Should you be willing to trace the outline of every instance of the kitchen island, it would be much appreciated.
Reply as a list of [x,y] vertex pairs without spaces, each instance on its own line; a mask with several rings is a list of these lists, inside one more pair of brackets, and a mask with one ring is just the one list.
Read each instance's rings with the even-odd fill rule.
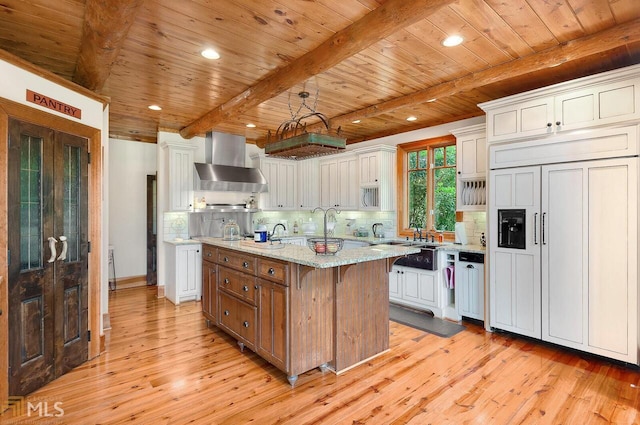
[[341,373],[389,349],[389,297],[388,274],[392,263],[397,257],[419,252],[419,248],[383,244],[340,251],[335,255],[316,255],[307,247],[245,241],[224,241],[219,238],[198,238],[203,244],[203,314],[205,318],[235,338],[242,349],[249,348],[284,372],[292,387],[300,374],[317,367]]

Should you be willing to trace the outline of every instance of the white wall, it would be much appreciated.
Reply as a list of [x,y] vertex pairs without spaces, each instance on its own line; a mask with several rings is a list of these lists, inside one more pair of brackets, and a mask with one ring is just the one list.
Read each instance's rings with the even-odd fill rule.
[[109,245],[113,246],[116,278],[122,278],[146,275],[146,176],[156,174],[156,166],[157,146],[153,144],[113,139],[109,139]]

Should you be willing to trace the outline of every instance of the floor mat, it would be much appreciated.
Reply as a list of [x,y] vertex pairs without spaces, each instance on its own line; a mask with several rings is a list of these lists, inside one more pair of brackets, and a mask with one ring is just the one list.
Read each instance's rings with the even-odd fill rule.
[[461,325],[437,318],[432,317],[426,313],[419,312],[405,308],[396,305],[390,304],[390,311],[389,309],[390,320],[418,329],[428,332],[441,337],[450,337],[465,329],[465,327]]

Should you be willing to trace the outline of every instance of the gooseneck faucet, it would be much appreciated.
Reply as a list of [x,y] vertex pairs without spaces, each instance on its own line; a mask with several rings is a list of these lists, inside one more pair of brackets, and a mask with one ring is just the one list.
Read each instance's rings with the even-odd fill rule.
[[274,225],[273,229],[269,237],[269,239],[272,239],[275,234],[276,230],[277,227],[280,226],[282,227],[283,231],[286,231],[286,227],[281,223],[276,223],[278,224]]

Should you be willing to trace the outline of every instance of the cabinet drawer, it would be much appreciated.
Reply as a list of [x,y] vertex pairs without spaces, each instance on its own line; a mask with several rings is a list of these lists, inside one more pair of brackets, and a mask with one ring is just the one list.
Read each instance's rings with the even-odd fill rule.
[[218,272],[218,278],[219,288],[234,294],[242,299],[255,305],[256,303],[256,284],[255,277],[226,267],[220,266]]
[[204,244],[203,247],[203,260],[206,261],[213,262],[217,261],[217,248],[213,246]]
[[270,260],[262,259],[262,258],[258,260],[258,276],[269,280],[283,284],[288,287],[288,281],[287,277],[288,273],[288,265],[285,263]]
[[219,294],[220,308],[220,316],[219,325],[254,351],[257,338],[257,308],[221,291]]
[[252,256],[238,252],[220,249],[219,248],[218,255],[218,263],[223,265],[229,267],[249,273],[254,274],[256,269],[256,258]]

